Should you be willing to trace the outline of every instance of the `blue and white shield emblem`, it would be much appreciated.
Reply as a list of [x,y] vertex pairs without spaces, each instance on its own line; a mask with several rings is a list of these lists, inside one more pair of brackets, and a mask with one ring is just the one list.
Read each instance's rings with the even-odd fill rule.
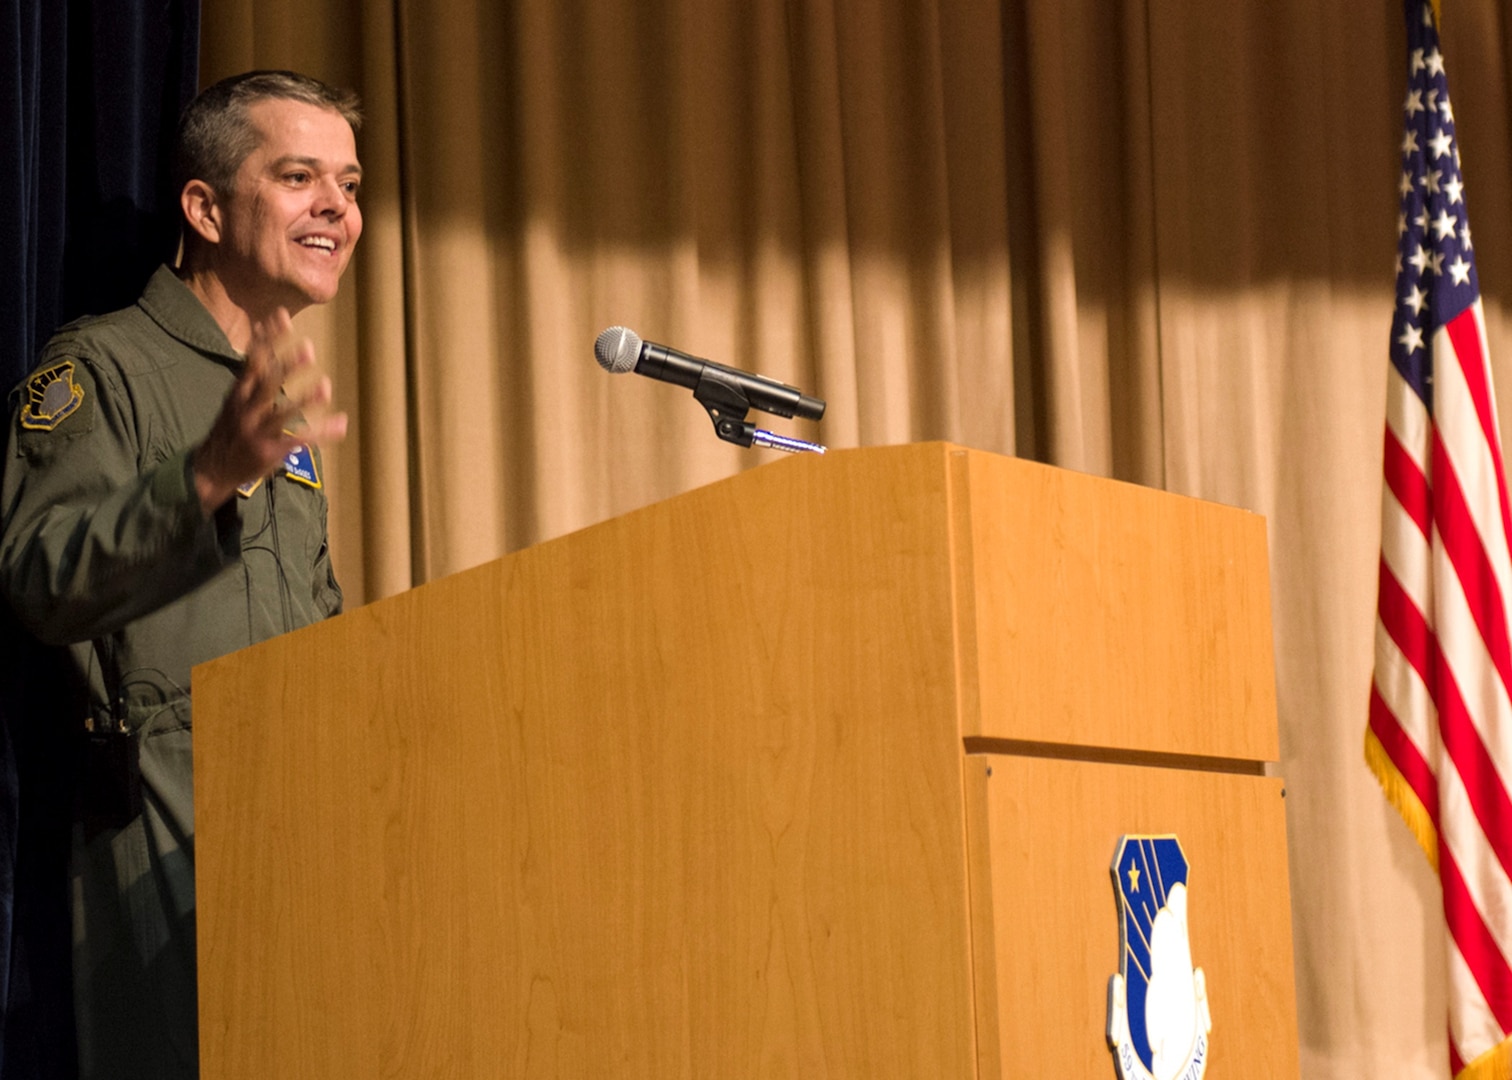
[[1206,1073],[1211,1025],[1204,972],[1193,966],[1188,929],[1188,863],[1177,837],[1128,835],[1121,838],[1111,869],[1120,910],[1121,948],[1120,972],[1110,979],[1107,1035],[1121,1080],[1199,1080]]

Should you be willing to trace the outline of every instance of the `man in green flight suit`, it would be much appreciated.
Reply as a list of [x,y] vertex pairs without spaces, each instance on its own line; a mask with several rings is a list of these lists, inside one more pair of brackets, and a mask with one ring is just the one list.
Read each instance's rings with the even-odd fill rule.
[[82,729],[72,861],[75,1006],[81,1077],[166,1080],[197,1076],[190,680],[192,665],[339,612],[342,598],[330,566],[318,444],[342,438],[347,418],[329,411],[330,382],[316,373],[312,345],[292,340],[290,314],[333,298],[361,231],[356,97],[292,72],[253,72],[209,87],[186,109],[178,133],[178,185],[184,237],[182,264],[159,269],[134,307],[69,325],[50,342],[33,374],[16,391],[0,500],[0,588],[29,635],[64,652],[65,686],[56,688],[57,719]]

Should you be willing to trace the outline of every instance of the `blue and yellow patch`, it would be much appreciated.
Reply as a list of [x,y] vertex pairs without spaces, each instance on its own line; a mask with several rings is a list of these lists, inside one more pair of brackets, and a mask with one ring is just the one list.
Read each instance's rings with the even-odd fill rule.
[[301,483],[315,489],[320,489],[322,485],[313,451],[306,444],[291,451],[284,461],[283,468],[288,479]]
[[22,428],[39,431],[53,431],[67,418],[77,412],[85,399],[85,389],[74,382],[74,364],[70,359],[33,374],[26,384],[26,401],[19,414],[19,422]]
[[[317,464],[312,449],[306,445],[298,446],[288,454],[281,465],[281,470],[288,479],[319,490],[322,486]],[[239,486],[236,490],[238,495],[243,498],[249,498],[262,484],[264,479],[260,478]],[[285,434],[294,434],[286,431]]]

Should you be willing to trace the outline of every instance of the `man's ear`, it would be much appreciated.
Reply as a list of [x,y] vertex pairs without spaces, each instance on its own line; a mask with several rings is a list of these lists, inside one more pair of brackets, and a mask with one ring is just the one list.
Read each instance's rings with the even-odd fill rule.
[[207,183],[201,180],[191,180],[185,184],[180,196],[180,203],[187,230],[208,243],[219,243],[223,235],[223,209],[215,192]]

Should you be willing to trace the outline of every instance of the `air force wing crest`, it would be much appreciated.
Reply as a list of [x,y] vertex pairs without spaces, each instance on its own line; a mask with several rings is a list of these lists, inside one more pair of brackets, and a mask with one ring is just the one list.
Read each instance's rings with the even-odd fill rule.
[[1188,930],[1188,863],[1176,836],[1126,836],[1121,839],[1111,869],[1120,910],[1121,948],[1120,972],[1110,979],[1107,1035],[1121,1080],[1201,1080],[1207,1068],[1211,1023],[1203,970],[1193,967]]
[[72,361],[63,361],[31,376],[27,381],[25,394],[19,414],[21,428],[40,431],[52,431],[64,420],[78,410],[85,397],[85,389],[74,382],[74,365]]

